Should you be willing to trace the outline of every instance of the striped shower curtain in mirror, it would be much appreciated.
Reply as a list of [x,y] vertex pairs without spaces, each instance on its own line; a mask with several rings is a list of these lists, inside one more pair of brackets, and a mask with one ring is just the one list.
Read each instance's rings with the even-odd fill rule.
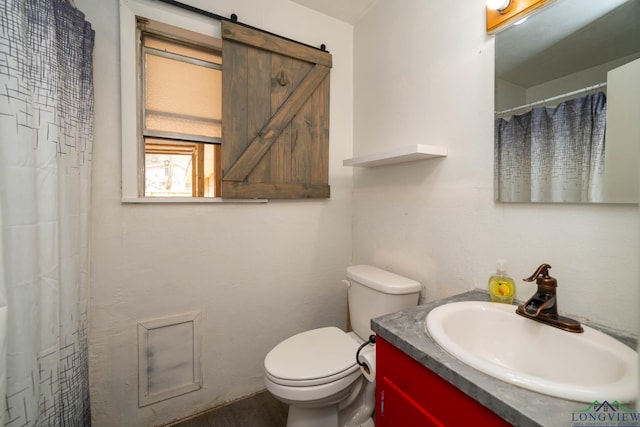
[[93,113],[92,55],[94,31],[79,10],[61,0],[4,0],[0,6],[0,389],[0,426],[90,426],[88,375],[87,311],[89,276],[89,214]]
[[534,109],[524,114],[513,116],[508,120],[499,117],[495,122],[494,186],[496,200],[504,202],[602,202],[603,195],[606,113],[606,94],[596,93],[563,102],[554,108],[544,107]]

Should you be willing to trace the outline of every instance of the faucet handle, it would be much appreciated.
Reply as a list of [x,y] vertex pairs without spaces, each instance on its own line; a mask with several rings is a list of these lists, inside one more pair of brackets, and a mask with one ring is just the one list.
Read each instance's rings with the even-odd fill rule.
[[538,286],[550,287],[557,288],[557,280],[549,275],[548,270],[552,267],[548,264],[541,264],[538,268],[532,275],[531,277],[523,279],[524,281],[531,282],[535,280]]

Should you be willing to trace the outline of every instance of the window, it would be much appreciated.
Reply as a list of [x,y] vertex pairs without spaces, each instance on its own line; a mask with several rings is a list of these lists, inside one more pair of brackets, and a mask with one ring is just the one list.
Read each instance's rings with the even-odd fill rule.
[[220,179],[221,107],[222,63],[221,52],[211,47],[198,45],[185,40],[146,30],[148,20],[141,20],[138,24],[142,51],[140,55],[141,95],[140,107],[142,142],[144,146],[144,197],[220,197]]
[[329,111],[329,73],[332,58],[329,53],[231,22],[219,22],[164,4],[142,0],[121,0],[122,140],[122,175],[123,201],[184,201],[234,199],[329,198],[328,171]]

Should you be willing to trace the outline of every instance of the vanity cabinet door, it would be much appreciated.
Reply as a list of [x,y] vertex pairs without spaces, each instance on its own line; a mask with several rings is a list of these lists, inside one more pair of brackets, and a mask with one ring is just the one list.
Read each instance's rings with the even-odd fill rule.
[[376,417],[377,426],[409,426],[440,427],[444,425],[442,424],[408,395],[399,388],[388,378],[383,378],[384,384],[382,388],[381,396],[378,401],[382,403],[380,415]]
[[507,422],[479,403],[380,337],[376,338],[376,363],[377,367],[376,384],[376,427],[419,426],[449,426],[456,427],[464,425],[485,426],[489,427],[510,426]]

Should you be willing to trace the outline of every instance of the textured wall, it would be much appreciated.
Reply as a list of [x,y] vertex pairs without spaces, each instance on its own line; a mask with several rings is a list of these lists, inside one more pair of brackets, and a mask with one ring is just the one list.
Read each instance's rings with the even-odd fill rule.
[[424,282],[426,289],[422,300],[432,300],[473,288],[486,289],[488,276],[495,270],[495,259],[505,258],[517,287],[517,298],[528,298],[535,290],[535,285],[523,282],[543,261],[552,265],[551,275],[558,278],[559,309],[588,317],[596,321],[638,333],[638,261],[639,257],[638,208],[632,205],[556,205],[500,204],[493,202],[493,72],[494,50],[493,37],[485,34],[484,0],[442,2],[406,0],[399,9],[387,1],[379,1],[355,27],[355,75],[354,154],[362,155],[392,147],[419,143],[448,146],[449,157],[383,168],[357,170],[354,175],[354,262],[369,262]]
[[[129,205],[120,203],[120,147],[119,6],[117,1],[77,0],[96,30],[95,65],[95,134],[93,176],[92,304],[90,316],[92,407],[94,426],[159,425],[263,389],[263,359],[270,349],[287,336],[306,329],[328,325],[345,326],[346,291],[341,281],[351,256],[351,200],[352,170],[342,167],[342,159],[351,156],[353,100],[352,77],[352,27],[284,0],[265,2],[257,0],[190,1],[195,6],[226,16],[236,12],[240,21],[314,45],[325,43],[333,55],[334,66],[331,81],[330,200],[278,202],[263,204],[185,204]],[[201,312],[203,389],[138,409],[138,323],[193,312]],[[167,373],[157,372],[157,367],[169,366],[172,359],[167,353],[159,360],[148,360],[153,368],[149,379],[166,378]],[[148,348],[170,348],[165,339]]]
[[[400,9],[380,0],[365,18],[352,27],[282,0],[216,1],[214,13],[237,13],[241,21],[314,44],[326,43],[333,56],[331,114],[330,178],[332,197],[330,201],[272,202],[266,205],[121,205],[120,198],[118,3],[114,1],[75,0],[96,29],[96,135],[94,161],[91,338],[92,409],[95,425],[154,425],[185,416],[263,388],[262,361],[269,349],[287,335],[316,326],[344,324],[345,292],[339,282],[353,252],[353,261],[371,263],[422,281],[426,287],[422,300],[430,300],[474,288],[484,288],[497,258],[506,258],[522,299],[531,295],[535,286],[519,281],[543,262],[549,262],[559,283],[560,308],[610,325],[637,332],[638,322],[638,210],[636,206],[536,205],[505,205],[493,203],[493,40],[485,34],[483,1],[432,2],[404,0]],[[194,311],[202,311],[204,389],[138,409],[137,322]],[[352,156],[352,130],[355,155],[416,143],[448,145],[449,157],[404,165],[355,171],[354,209],[351,205],[352,173],[341,161]],[[214,7],[204,0],[191,0],[198,8]]]

